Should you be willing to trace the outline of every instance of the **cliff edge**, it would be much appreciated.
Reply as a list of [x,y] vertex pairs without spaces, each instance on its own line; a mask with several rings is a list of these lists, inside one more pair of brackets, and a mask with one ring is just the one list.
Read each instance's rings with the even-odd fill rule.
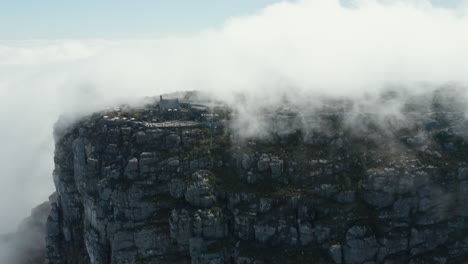
[[[176,102],[162,112],[156,105],[139,108],[118,108],[90,116],[65,129],[57,129],[54,180],[57,191],[47,223],[47,241],[46,262],[50,264],[203,263],[415,263],[466,263],[468,251],[468,204],[468,146],[465,141],[468,124],[461,112],[407,113],[408,126],[383,127],[369,114],[352,115],[363,124],[359,129],[351,129],[346,125],[351,114],[338,111],[303,116],[285,111],[271,114],[272,126],[269,136],[258,138],[241,137],[231,129],[233,113],[221,107],[207,107]],[[309,125],[307,129],[297,127],[298,122]]]

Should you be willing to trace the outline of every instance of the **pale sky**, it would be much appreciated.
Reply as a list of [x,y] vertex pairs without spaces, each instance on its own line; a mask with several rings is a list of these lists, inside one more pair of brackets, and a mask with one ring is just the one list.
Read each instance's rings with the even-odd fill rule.
[[238,0],[234,1],[206,0],[140,0],[136,1],[118,0],[102,0],[98,1],[90,0],[71,1],[53,0],[0,0],[0,39],[63,38],[148,38],[179,34],[191,33],[203,29],[222,25],[223,21],[232,16],[247,15],[272,3],[279,2],[278,0]]
[[[120,0],[81,0],[77,1],[49,0],[0,0],[0,40],[45,39],[56,39],[71,38],[75,39],[92,38],[151,38],[194,33],[202,30],[221,27],[224,22],[231,17],[251,14],[266,6],[282,0],[143,0],[134,1]],[[430,0],[436,5],[447,7],[456,7],[462,0]],[[352,0],[340,0],[346,4]]]

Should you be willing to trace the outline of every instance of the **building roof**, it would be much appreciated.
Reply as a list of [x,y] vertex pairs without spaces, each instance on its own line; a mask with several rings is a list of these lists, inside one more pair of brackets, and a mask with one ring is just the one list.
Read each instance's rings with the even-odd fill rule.
[[170,109],[179,109],[180,107],[179,100],[177,99],[163,99],[161,95],[160,99],[160,103],[159,105],[161,110],[164,111]]

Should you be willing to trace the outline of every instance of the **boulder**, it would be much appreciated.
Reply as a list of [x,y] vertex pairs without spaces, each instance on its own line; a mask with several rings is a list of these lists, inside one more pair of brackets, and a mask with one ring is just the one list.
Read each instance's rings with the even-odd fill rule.
[[208,177],[208,173],[205,171],[197,171],[192,176],[192,181],[187,187],[185,194],[185,198],[187,202],[196,207],[207,208],[212,206],[217,200],[214,194],[214,190],[209,181]]
[[267,171],[270,167],[270,159],[268,155],[266,154],[262,154],[257,163],[257,168],[259,172],[263,172]]

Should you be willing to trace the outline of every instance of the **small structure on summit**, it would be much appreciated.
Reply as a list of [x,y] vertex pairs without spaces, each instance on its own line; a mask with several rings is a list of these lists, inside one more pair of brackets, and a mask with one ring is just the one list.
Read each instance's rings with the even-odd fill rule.
[[179,99],[163,99],[162,94],[160,97],[159,110],[162,114],[170,112],[177,112],[181,110],[181,105],[180,107]]

